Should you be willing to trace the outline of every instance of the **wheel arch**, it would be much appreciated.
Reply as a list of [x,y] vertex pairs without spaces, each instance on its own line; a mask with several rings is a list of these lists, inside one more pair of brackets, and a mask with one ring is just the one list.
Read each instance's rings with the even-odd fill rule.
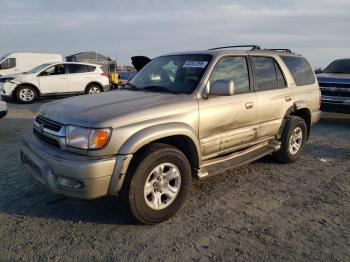
[[88,86],[95,85],[99,86],[99,87],[101,91],[102,92],[103,92],[103,88],[102,84],[97,81],[92,81],[88,83],[85,88],[85,93],[86,93],[88,88],[90,87]]
[[141,150],[146,147],[150,144],[155,143],[162,143],[171,145],[177,148],[185,154],[191,164],[192,168],[199,168],[200,164],[200,148],[199,143],[194,131],[187,125],[182,123],[170,123],[168,124],[162,124],[146,128],[132,135],[121,147],[118,151],[118,154],[137,154]]
[[301,117],[305,121],[307,128],[307,138],[309,137],[311,126],[311,113],[307,105],[306,101],[298,101],[294,103],[294,105],[289,108],[286,113],[283,119],[281,127],[278,134],[278,138],[280,138],[284,128],[286,124],[286,122],[289,116],[296,116]]
[[125,141],[118,151],[116,155],[124,156],[120,163],[113,174],[109,188],[109,193],[114,194],[120,191],[124,184],[125,176],[132,166],[136,158],[135,155],[140,153],[150,145],[154,143],[161,143],[168,144],[175,147],[184,153],[190,163],[193,177],[198,171],[200,164],[200,145],[194,132],[188,125],[181,123],[169,123],[167,124],[161,124],[143,129],[134,134]]
[[41,93],[39,88],[35,85],[31,83],[21,83],[19,84],[18,84],[14,90],[15,91],[11,94],[15,97],[19,88],[23,86],[30,86],[35,89],[35,90],[37,93],[38,98],[40,95],[41,97]]

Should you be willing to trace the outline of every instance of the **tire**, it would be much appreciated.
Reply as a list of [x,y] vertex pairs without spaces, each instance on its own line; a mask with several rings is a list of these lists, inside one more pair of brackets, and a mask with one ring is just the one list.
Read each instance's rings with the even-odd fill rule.
[[35,102],[37,99],[37,95],[38,97],[37,91],[32,86],[28,85],[23,85],[19,87],[16,90],[15,96],[17,101],[22,104],[29,104]]
[[276,159],[283,163],[292,163],[296,161],[300,156],[303,150],[307,137],[307,127],[305,122],[302,118],[295,116],[289,116],[281,136],[281,148],[273,154]]
[[97,94],[103,92],[102,88],[98,85],[94,84],[89,85],[86,89],[86,94]]
[[[175,215],[185,201],[191,186],[191,168],[188,160],[182,152],[175,147],[165,144],[152,144],[135,157],[134,161],[127,175],[126,180],[121,193],[122,200],[126,203],[135,219],[144,224],[156,224],[164,221]],[[163,180],[157,180],[160,173]],[[157,173],[156,168],[164,171]],[[167,176],[169,179],[167,184],[166,180]],[[171,172],[172,177],[168,177]]]

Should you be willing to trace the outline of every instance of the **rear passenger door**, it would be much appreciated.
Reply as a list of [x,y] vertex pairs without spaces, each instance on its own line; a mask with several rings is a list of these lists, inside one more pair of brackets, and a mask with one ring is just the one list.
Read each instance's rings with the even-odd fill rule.
[[277,61],[273,57],[261,56],[250,56],[250,58],[254,74],[255,82],[255,89],[257,96],[257,136],[259,140],[261,140],[275,136],[278,132],[285,114],[289,108],[293,105],[292,96],[287,84],[286,79]]
[[93,72],[95,71],[96,67],[94,66],[82,64],[68,64],[68,83],[70,92],[85,92],[85,89],[89,83],[95,80],[96,80],[95,74]]

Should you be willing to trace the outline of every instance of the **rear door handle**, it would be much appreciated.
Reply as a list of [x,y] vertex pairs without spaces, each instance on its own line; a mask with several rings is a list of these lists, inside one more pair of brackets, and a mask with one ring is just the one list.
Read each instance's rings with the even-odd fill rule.
[[286,102],[288,102],[292,100],[291,96],[286,96],[285,99]]
[[248,109],[253,108],[254,104],[253,102],[249,102],[245,104],[246,109]]

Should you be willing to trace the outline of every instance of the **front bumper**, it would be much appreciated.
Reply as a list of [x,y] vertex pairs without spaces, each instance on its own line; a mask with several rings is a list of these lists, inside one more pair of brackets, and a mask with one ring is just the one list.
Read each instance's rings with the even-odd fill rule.
[[322,96],[321,99],[321,110],[324,111],[331,112],[350,113],[350,97],[330,96]]
[[6,117],[7,111],[7,106],[6,102],[2,101],[1,100],[0,98],[0,118],[4,117],[5,115]]
[[[60,150],[45,144],[40,141],[31,133],[26,137],[21,150],[21,161],[29,167],[30,173],[50,191],[54,193],[82,199],[93,199],[104,196],[109,194],[116,193],[115,189],[121,175],[121,170],[125,170],[125,161],[120,161],[120,159],[125,159],[125,156],[96,157],[82,156]],[[77,187],[65,186],[68,184],[61,181],[69,181],[69,185],[77,185]],[[116,166],[117,161],[119,164]]]
[[19,83],[12,83],[7,81],[5,82],[0,82],[0,95],[7,98],[12,97],[14,91],[18,84]]

